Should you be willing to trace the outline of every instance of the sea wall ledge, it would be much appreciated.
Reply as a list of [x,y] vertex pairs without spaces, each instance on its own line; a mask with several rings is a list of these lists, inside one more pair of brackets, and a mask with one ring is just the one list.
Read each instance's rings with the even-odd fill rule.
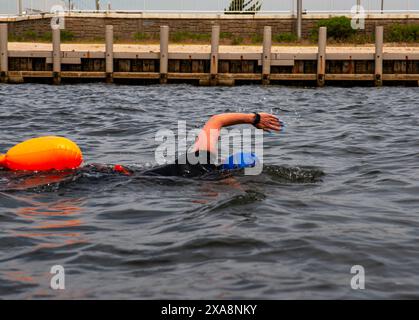
[[211,26],[211,42],[207,45],[183,45],[169,44],[170,27],[165,25],[159,26],[160,44],[150,45],[132,45],[114,44],[114,25],[106,25],[102,31],[105,35],[105,44],[61,44],[60,29],[52,29],[52,43],[8,43],[8,23],[0,23],[0,81],[18,83],[35,80],[46,80],[58,85],[63,80],[82,81],[95,79],[110,82],[124,81],[129,83],[138,80],[149,83],[191,82],[203,85],[233,85],[237,83],[259,83],[267,85],[273,83],[312,82],[313,85],[322,86],[335,83],[354,83],[379,86],[392,83],[401,84],[407,83],[417,86],[419,82],[419,47],[385,47],[383,42],[384,28],[378,25],[375,29],[375,45],[357,47],[327,46],[327,28],[320,27],[318,46],[295,46],[289,47],[272,45],[272,26],[263,26],[263,46],[220,46],[220,25]]

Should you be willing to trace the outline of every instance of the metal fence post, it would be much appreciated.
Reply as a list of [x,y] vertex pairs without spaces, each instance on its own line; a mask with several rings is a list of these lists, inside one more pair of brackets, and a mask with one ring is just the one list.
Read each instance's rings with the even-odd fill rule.
[[302,0],[297,0],[297,34],[298,40],[300,40],[302,36]]
[[22,0],[18,0],[17,6],[18,12],[18,14],[20,17],[23,13],[23,7]]

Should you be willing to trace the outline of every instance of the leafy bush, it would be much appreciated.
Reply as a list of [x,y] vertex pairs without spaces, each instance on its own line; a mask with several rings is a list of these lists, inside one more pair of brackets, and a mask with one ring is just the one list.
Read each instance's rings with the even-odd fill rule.
[[341,17],[334,17],[327,19],[321,20],[317,23],[316,28],[311,31],[311,35],[313,40],[318,40],[318,31],[320,27],[327,27],[328,38],[332,38],[335,40],[346,40],[355,34],[356,30],[352,28],[351,23],[351,19],[342,15]]
[[419,24],[407,24],[403,25],[399,24],[394,24],[389,27],[389,30],[385,33],[386,35],[386,40],[390,42],[415,42],[419,41]]
[[294,42],[298,40],[298,38],[295,34],[291,33],[281,33],[279,34],[275,34],[273,37],[273,41],[276,42],[280,42],[278,43],[285,42]]

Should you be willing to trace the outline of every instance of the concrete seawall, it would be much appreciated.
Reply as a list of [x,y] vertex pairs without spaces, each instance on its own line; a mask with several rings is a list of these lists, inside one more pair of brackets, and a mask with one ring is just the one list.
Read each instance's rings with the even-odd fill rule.
[[[255,15],[207,14],[154,14],[150,13],[136,14],[110,13],[73,13],[65,15],[65,28],[74,35],[74,40],[84,40],[88,41],[104,39],[104,30],[106,25],[114,25],[114,38],[119,41],[133,41],[135,33],[142,33],[152,38],[159,38],[159,27],[166,24],[172,32],[186,32],[206,34],[210,33],[213,25],[219,25],[222,32],[228,32],[244,38],[250,38],[256,34],[263,35],[263,26],[271,26],[273,34],[294,32],[296,27],[296,20],[294,15],[275,15],[261,14]],[[41,36],[50,31],[51,14],[11,18],[0,18],[0,22],[9,22],[9,37],[22,37],[29,31],[34,32],[37,36]],[[360,33],[372,35],[377,25],[383,26],[385,31],[390,24],[419,24],[419,14],[375,14],[366,16],[365,23],[365,30],[361,30]],[[319,15],[305,14],[302,21],[302,37],[307,37],[320,20],[332,17],[327,14]]]

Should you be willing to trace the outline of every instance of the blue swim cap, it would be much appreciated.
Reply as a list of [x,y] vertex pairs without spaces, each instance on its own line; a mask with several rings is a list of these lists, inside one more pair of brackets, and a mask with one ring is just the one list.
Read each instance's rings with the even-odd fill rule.
[[254,167],[259,160],[258,160],[257,156],[253,153],[250,153],[240,152],[233,155],[226,159],[222,165],[222,169],[230,170],[235,169],[240,169],[245,168]]

